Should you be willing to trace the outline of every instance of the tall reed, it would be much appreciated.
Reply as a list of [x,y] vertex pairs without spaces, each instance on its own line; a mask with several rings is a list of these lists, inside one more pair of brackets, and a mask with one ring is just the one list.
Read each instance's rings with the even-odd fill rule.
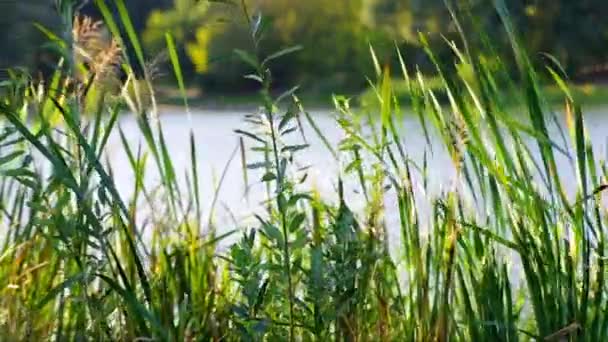
[[[203,203],[215,203],[217,194],[200,194],[196,133],[189,134],[190,166],[176,171],[156,108],[151,76],[123,0],[113,0],[114,14],[105,0],[96,3],[114,40],[98,45],[98,25],[87,19],[72,20],[71,6],[63,7],[66,24],[75,33],[61,38],[47,32],[64,56],[46,84],[37,83],[24,72],[12,71],[10,81],[2,84],[0,138],[0,223],[3,233],[0,257],[0,334],[1,340],[211,340],[476,341],[495,340],[602,341],[608,337],[608,301],[605,295],[605,243],[606,205],[602,196],[608,187],[606,162],[597,158],[586,129],[580,99],[572,97],[566,77],[555,62],[545,70],[563,91],[569,143],[555,138],[554,115],[539,86],[540,70],[521,47],[502,0],[495,1],[517,64],[517,75],[506,68],[511,57],[498,55],[486,36],[479,45],[467,44],[467,36],[482,31],[463,32],[459,20],[476,21],[467,15],[466,7],[447,4],[463,41],[449,42],[458,64],[471,70],[473,77],[448,72],[451,68],[438,60],[422,34],[420,39],[439,76],[449,104],[441,105],[423,74],[400,65],[412,107],[426,138],[426,146],[409,146],[402,124],[405,114],[394,91],[389,68],[381,66],[372,50],[376,74],[370,83],[378,100],[366,107],[354,109],[349,98],[334,96],[335,119],[344,137],[333,147],[297,96],[297,87],[276,97],[272,95],[272,61],[300,49],[295,46],[264,57],[256,49],[262,37],[263,19],[241,3],[255,53],[235,52],[253,71],[244,77],[260,82],[260,109],[244,118],[239,134],[244,180],[258,179],[266,185],[267,195],[254,227],[221,227],[213,219],[203,220]],[[314,133],[341,167],[335,178],[337,201],[327,200],[306,182],[308,171],[296,162],[310,139]],[[113,175],[124,170],[113,169],[104,155],[111,132],[118,132],[133,175],[132,194],[127,200],[119,194]],[[439,194],[430,190],[427,157],[446,152],[452,160],[455,176]],[[117,121],[125,106],[135,116],[146,146],[132,146]],[[167,33],[167,47],[177,83],[185,99],[185,85],[174,39]],[[557,154],[565,154],[578,178],[573,196],[564,188],[569,172],[557,168]],[[150,167],[156,168],[162,181],[154,188],[143,182]],[[218,250],[218,243],[235,232],[241,237],[225,252]],[[397,253],[392,250],[390,232],[400,232]],[[423,161],[412,159],[413,149],[425,150]],[[364,203],[363,210],[352,210],[357,195]],[[130,60],[125,47],[134,49],[135,60]],[[187,186],[178,184],[184,170]],[[95,42],[95,54],[86,53]],[[190,115],[187,99],[183,109]]]

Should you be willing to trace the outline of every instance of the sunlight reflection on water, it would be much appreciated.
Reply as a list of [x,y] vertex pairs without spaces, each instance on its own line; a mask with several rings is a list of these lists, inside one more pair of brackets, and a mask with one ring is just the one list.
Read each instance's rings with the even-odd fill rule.
[[[163,127],[169,152],[173,161],[178,179],[185,185],[185,172],[190,170],[189,131],[193,130],[196,138],[200,187],[204,212],[208,216],[215,188],[222,172],[238,144],[238,138],[233,129],[246,127],[242,119],[246,112],[196,111],[189,122],[181,110],[164,108],[160,117]],[[239,153],[228,167],[225,179],[221,186],[215,216],[219,233],[252,223],[252,213],[261,208],[260,201],[264,199],[265,187],[259,181],[261,174],[253,172],[249,174],[249,191],[246,197]],[[310,127],[305,124],[305,130],[310,148],[296,154],[297,164],[304,166],[311,166],[306,186],[317,189],[324,198],[335,202],[339,166]],[[437,141],[433,148],[433,154],[428,156],[428,174],[430,198],[458,185],[454,168],[448,155],[441,147],[441,142]],[[133,174],[117,133],[110,138],[106,153],[112,166],[118,188],[126,199],[133,193]],[[596,159],[603,160],[606,156],[606,139],[608,135],[608,117],[605,110],[591,110],[585,116],[587,128],[595,149]],[[417,118],[410,116],[405,119],[402,129],[404,144],[411,159],[421,165],[427,146]],[[388,191],[385,200],[387,205],[386,220],[391,244],[394,248],[399,245],[399,220],[394,192]],[[329,112],[318,111],[314,115],[317,124],[333,146],[337,146],[344,135]],[[119,123],[133,149],[137,150],[139,143],[145,151],[145,144],[133,116],[123,116]],[[557,153],[557,163],[567,190],[571,193],[576,187],[576,178],[568,158]],[[347,181],[347,198],[354,211],[362,214],[363,199],[354,180]],[[428,195],[423,194],[421,175],[416,173],[414,184],[424,217],[429,210]],[[153,161],[149,157],[145,181],[147,186],[159,185],[159,176]],[[563,145],[559,130],[552,127],[552,139]],[[248,156],[250,163],[256,161],[255,156]],[[431,134],[432,141],[438,139],[435,134]],[[426,219],[422,216],[423,226]]]

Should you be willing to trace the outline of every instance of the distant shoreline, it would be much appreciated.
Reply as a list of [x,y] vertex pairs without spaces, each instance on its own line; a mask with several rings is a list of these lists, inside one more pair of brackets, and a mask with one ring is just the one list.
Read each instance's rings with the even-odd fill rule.
[[[188,99],[188,103],[191,109],[196,110],[204,110],[226,112],[236,111],[239,112],[256,111],[260,106],[258,97],[256,93],[251,93],[250,94],[224,95],[213,94],[193,96]],[[608,83],[604,82],[596,82],[592,83],[581,83],[571,84],[571,89],[573,96],[577,98],[583,106],[592,108],[597,107],[608,106]],[[324,99],[317,95],[303,93],[300,97],[305,109],[309,111],[330,111],[334,109],[330,96]],[[176,110],[184,107],[184,102],[182,98],[174,94],[168,97],[166,92],[160,92],[158,99],[159,107],[172,109]],[[561,89],[554,85],[548,85],[543,87],[547,102],[553,106],[560,106],[563,104],[564,96]],[[353,99],[353,106],[356,107],[363,101],[373,98],[369,90],[367,90],[358,95],[350,95]],[[395,89],[395,94],[401,101],[402,108],[410,108],[406,100],[409,95],[404,90],[397,86]]]

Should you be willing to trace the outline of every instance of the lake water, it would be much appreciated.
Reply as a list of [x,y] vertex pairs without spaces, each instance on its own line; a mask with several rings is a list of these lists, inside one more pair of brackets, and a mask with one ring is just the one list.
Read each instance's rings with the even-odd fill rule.
[[[252,113],[245,111],[194,111],[190,120],[181,109],[163,108],[159,116],[164,130],[167,143],[178,177],[183,180],[190,164],[189,131],[194,130],[197,143],[200,186],[206,215],[208,214],[218,180],[238,145],[238,137],[234,129],[247,127],[243,121],[243,115]],[[235,228],[237,224],[242,225],[251,219],[251,213],[258,209],[264,193],[264,186],[258,181],[260,174],[249,173],[249,195],[245,196],[240,156],[238,152],[231,164],[227,166],[226,177],[221,185],[215,218],[220,230]],[[339,166],[309,126],[305,125],[305,131],[311,147],[297,154],[298,164],[311,166],[306,186],[314,187],[329,200],[336,200],[335,196]],[[429,190],[436,194],[447,188],[456,186],[454,169],[449,157],[441,148],[441,143],[436,142],[433,155],[429,157]],[[118,135],[114,134],[110,139],[107,151],[115,175],[118,188],[123,196],[130,197],[133,185],[133,176]],[[585,121],[598,159],[605,159],[608,133],[608,107],[585,111]],[[417,118],[410,115],[403,124],[403,138],[408,153],[413,160],[421,163],[426,147],[425,139]],[[335,122],[331,111],[318,111],[313,114],[316,122],[333,146],[337,146],[343,133]],[[135,151],[139,143],[145,146],[134,117],[124,115],[119,122]],[[565,156],[558,155],[558,166],[563,175],[568,188],[574,189],[576,180],[571,165]],[[149,186],[157,185],[159,180],[153,160],[149,158],[145,182]],[[355,186],[351,183],[348,196],[355,210],[361,203],[361,196],[355,192]],[[389,211],[386,215],[388,226],[396,226],[397,214]],[[553,139],[563,145],[559,131],[554,125],[551,129]],[[397,208],[393,198],[387,196],[387,208]],[[415,184],[421,194],[421,184]],[[255,162],[250,156],[248,162]]]

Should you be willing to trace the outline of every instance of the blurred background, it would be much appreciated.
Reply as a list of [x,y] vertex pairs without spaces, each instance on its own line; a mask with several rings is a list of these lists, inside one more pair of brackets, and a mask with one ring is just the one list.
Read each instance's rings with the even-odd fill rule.
[[[273,66],[273,76],[276,88],[287,88],[299,83],[307,94],[327,94],[335,91],[355,93],[364,90],[367,84],[365,76],[374,74],[368,46],[373,46],[381,63],[391,67],[396,75],[399,70],[395,44],[401,51],[408,66],[430,73],[434,71],[421,46],[418,33],[424,33],[440,59],[449,64],[455,57],[443,39],[457,39],[457,29],[442,0],[247,0],[252,13],[262,13],[264,34],[260,47],[263,54],[268,54],[289,46],[300,45],[302,50],[276,61]],[[234,49],[252,50],[252,45],[241,9],[229,0],[126,0],[131,16],[143,42],[149,61],[155,61],[163,71],[164,33],[170,30],[176,38],[188,83],[194,94],[215,93],[241,95],[250,93],[254,85],[242,77],[249,70],[233,53]],[[508,0],[507,4],[525,45],[542,62],[541,53],[549,53],[556,58],[574,80],[599,85],[608,77],[608,0]],[[61,32],[54,0],[0,0],[0,68],[22,66],[37,74],[52,66],[55,58],[45,45],[46,37],[33,23],[39,23],[54,32]],[[464,20],[469,25],[477,25],[488,36],[478,35],[467,37],[472,41],[489,39],[496,49],[508,49],[508,41],[490,0],[473,0],[467,12],[473,20]],[[81,13],[98,18],[93,1],[81,1],[78,8]],[[160,72],[158,82],[170,89],[169,80]]]

